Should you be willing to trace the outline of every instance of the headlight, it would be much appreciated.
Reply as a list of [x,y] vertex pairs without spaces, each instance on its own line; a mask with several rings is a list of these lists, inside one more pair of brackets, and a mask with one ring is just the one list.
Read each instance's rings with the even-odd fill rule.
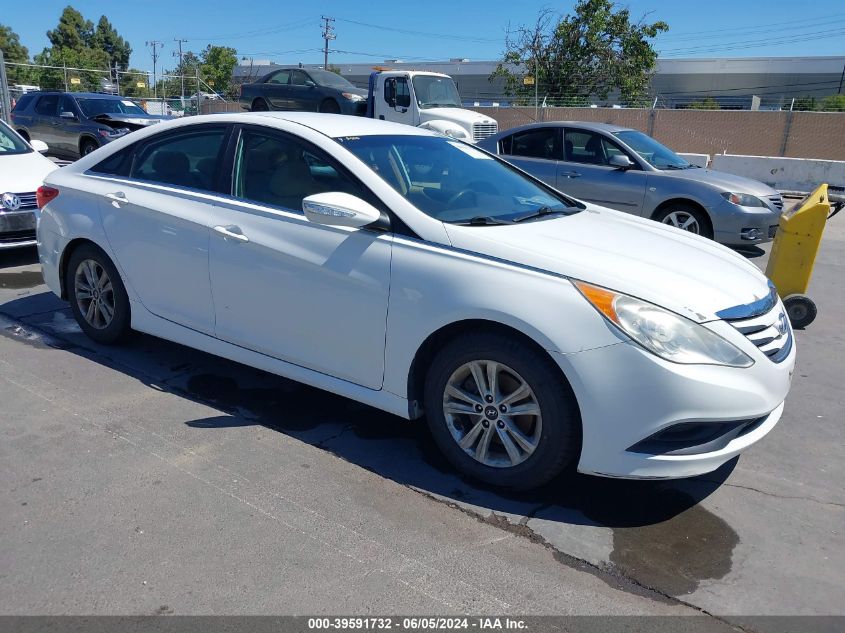
[[118,128],[114,129],[110,128],[102,128],[98,130],[99,134],[104,137],[116,137],[124,135],[129,132],[129,128]]
[[720,195],[733,204],[738,206],[751,207],[762,207],[766,206],[761,199],[750,194],[725,192]]
[[711,364],[735,367],[750,367],[754,361],[728,341],[706,328],[686,318],[647,302],[616,292],[579,281],[572,281],[586,299],[607,319],[645,349],[666,360],[682,364]]
[[459,128],[457,129],[449,129],[445,130],[444,134],[449,137],[458,139],[467,138],[468,136],[465,130]]
[[342,96],[347,99],[351,101],[356,102],[364,101],[365,97],[354,93],[342,92]]

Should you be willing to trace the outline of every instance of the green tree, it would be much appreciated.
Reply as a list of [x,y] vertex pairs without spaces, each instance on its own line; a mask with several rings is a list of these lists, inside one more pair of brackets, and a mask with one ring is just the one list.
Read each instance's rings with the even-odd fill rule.
[[213,87],[216,92],[222,95],[233,96],[232,75],[234,69],[237,64],[237,53],[234,48],[208,45],[201,55],[200,73],[202,80]]
[[828,112],[845,112],[845,95],[839,94],[826,97],[821,101],[820,110]]
[[818,104],[817,99],[813,96],[801,96],[794,99],[796,100],[792,104],[792,110],[799,111],[812,111],[818,109]]
[[510,95],[527,101],[534,96],[535,84],[524,80],[530,76],[537,84],[539,96],[549,96],[554,101],[585,103],[590,96],[605,100],[611,92],[618,91],[623,101],[633,104],[647,95],[649,83],[656,65],[657,55],[651,41],[660,33],[668,30],[668,25],[661,21],[648,23],[643,19],[632,21],[629,9],[617,6],[612,0],[578,0],[573,14],[559,17],[547,9],[540,12],[534,25],[520,27],[506,39],[504,55],[490,78],[505,78],[505,88]]
[[[0,48],[3,52],[5,61],[15,63],[27,63],[29,60],[29,52],[27,48],[21,44],[18,34],[8,26],[0,24]],[[7,66],[7,76],[10,84],[30,84],[32,77],[30,69],[17,66]]]
[[90,20],[86,20],[79,11],[68,5],[62,12],[56,29],[47,31],[47,36],[54,49],[61,49],[80,50],[91,46],[94,35],[94,25]]
[[91,48],[104,51],[108,56],[110,69],[116,66],[121,69],[127,69],[132,49],[128,42],[122,38],[114,27],[105,16],[101,16],[91,40]]
[[688,109],[705,110],[719,110],[720,106],[718,101],[712,97],[707,96],[703,100],[690,103],[687,107]]

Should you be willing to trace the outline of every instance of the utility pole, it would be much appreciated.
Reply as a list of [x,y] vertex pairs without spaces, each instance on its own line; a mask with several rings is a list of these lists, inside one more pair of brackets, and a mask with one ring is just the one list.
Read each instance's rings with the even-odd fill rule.
[[174,51],[173,55],[178,56],[179,60],[179,65],[181,80],[181,92],[180,97],[184,100],[185,90],[185,83],[183,61],[182,43],[188,42],[188,39],[182,39],[174,38],[174,41],[177,42],[178,48],[178,53]]
[[151,40],[145,42],[145,45],[150,48],[153,61],[153,77],[154,99],[157,99],[157,93],[156,72],[158,55],[159,55],[158,49],[164,47],[163,41]]
[[119,63],[115,60],[114,69],[116,95],[120,95]]
[[336,20],[331,17],[322,16],[322,19],[325,23],[323,27],[322,35],[324,40],[324,70],[328,70],[328,63],[329,41],[337,39],[332,23]]
[[837,94],[842,94],[843,86],[843,82],[845,82],[845,65],[843,65],[843,69]]

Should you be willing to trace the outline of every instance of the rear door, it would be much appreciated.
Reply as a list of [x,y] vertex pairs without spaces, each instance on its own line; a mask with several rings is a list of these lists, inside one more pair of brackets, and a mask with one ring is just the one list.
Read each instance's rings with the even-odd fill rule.
[[562,128],[553,126],[532,128],[518,132],[504,138],[500,141],[499,152],[506,160],[553,187],[557,187],[557,176],[559,164],[563,156],[562,147]]
[[217,171],[223,154],[229,127],[221,124],[202,124],[155,137],[127,150],[131,164],[127,177],[103,175],[91,189],[98,192],[105,233],[122,269],[144,306],[155,315],[197,331],[214,335],[214,318],[209,277],[208,253],[210,229]]
[[[647,178],[646,173],[640,169],[637,159],[626,152],[613,140],[608,136],[596,131],[567,127],[564,132],[564,160],[558,165],[557,180],[557,188],[566,193],[585,201],[638,215],[642,214]],[[634,164],[633,168],[625,170],[609,165],[610,158],[616,154],[625,154]]]
[[57,115],[57,111],[59,98],[59,94],[48,94],[39,97],[35,105],[33,120],[30,128],[32,139],[39,139],[45,142],[49,146],[51,153],[61,153],[58,131],[59,120]]
[[290,74],[290,70],[279,70],[268,78],[263,87],[263,96],[267,99],[272,110],[288,110],[292,109],[290,97],[290,89],[289,84]]

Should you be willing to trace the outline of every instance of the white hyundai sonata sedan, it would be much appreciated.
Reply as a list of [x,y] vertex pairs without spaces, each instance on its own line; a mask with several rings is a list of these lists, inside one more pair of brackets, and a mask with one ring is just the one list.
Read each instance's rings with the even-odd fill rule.
[[340,394],[408,419],[425,416],[436,442],[455,467],[469,476],[502,487],[529,488],[545,483],[571,464],[586,473],[629,478],[677,478],[710,472],[765,436],[781,417],[795,361],[793,334],[775,290],[753,264],[718,244],[675,228],[573,200],[503,161],[472,146],[409,126],[338,115],[257,113],[190,117],[131,134],[48,176],[40,193],[39,252],[47,284],[69,302],[82,330],[95,341],[114,344],[132,328]]

